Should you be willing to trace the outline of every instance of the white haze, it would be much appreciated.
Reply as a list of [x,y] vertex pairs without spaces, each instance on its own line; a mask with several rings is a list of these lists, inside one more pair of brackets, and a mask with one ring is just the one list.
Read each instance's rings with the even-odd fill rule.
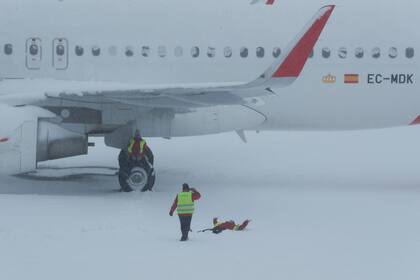
[[[362,132],[324,133],[277,133],[249,134],[249,144],[244,145],[235,134],[167,140],[149,139],[149,144],[155,150],[158,175],[155,193],[119,193],[117,179],[113,175],[118,151],[104,147],[100,139],[96,139],[97,147],[91,149],[91,155],[42,164],[38,179],[0,177],[0,279],[178,279],[185,276],[201,279],[251,279],[348,280],[353,279],[414,280],[420,277],[418,262],[420,258],[420,199],[419,146],[420,132],[416,127]],[[182,182],[188,182],[199,189],[203,196],[197,207],[192,226],[195,231],[210,226],[213,216],[240,221],[249,217],[253,220],[246,232],[227,232],[219,235],[192,233],[190,242],[179,243],[178,219],[168,216],[169,207]],[[72,177],[64,177],[70,174],[80,174]],[[90,172],[97,175],[81,175]]]

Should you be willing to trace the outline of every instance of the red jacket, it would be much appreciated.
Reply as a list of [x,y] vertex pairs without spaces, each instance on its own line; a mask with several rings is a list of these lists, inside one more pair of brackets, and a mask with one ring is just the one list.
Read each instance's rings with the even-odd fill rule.
[[[173,214],[177,207],[178,201],[178,195],[177,195],[174,201],[170,210],[170,215],[174,215]],[[195,201],[200,199],[201,198],[201,194],[197,191],[195,190],[191,190],[192,192],[192,200]],[[180,216],[192,216],[192,214],[177,214]]]
[[249,224],[250,220],[246,220],[240,225],[238,225],[232,220],[224,222],[219,222],[217,218],[214,218],[213,221],[214,228],[213,226],[212,232],[218,234],[226,230],[231,230],[240,231],[244,230],[247,226]]

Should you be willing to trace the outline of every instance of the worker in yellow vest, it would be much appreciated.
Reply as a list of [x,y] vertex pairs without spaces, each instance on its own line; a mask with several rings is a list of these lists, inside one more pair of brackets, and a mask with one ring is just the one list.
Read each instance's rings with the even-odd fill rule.
[[170,216],[173,216],[174,211],[177,210],[180,222],[182,236],[180,241],[188,241],[188,235],[190,231],[191,222],[192,218],[195,208],[194,202],[201,198],[201,194],[194,188],[190,188],[188,184],[184,183],[182,187],[182,191],[176,197],[173,203],[169,213]]
[[147,146],[146,141],[142,138],[139,130],[137,129],[133,138],[131,139],[129,144],[127,148],[128,154],[131,157],[143,157],[147,148]]

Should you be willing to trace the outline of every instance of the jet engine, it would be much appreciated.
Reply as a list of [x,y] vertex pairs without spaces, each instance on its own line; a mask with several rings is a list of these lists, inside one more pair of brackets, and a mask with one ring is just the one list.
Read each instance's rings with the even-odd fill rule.
[[35,170],[38,162],[80,155],[87,154],[88,148],[88,137],[68,130],[61,127],[54,114],[36,107],[13,107],[1,105],[0,108],[0,173],[5,174],[17,174]]

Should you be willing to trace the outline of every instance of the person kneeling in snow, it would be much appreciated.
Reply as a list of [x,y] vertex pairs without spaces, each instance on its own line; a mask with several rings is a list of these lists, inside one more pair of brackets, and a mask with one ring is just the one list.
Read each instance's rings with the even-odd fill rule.
[[246,220],[240,225],[236,224],[233,220],[222,222],[217,219],[219,218],[213,218],[213,228],[211,228],[200,231],[201,232],[211,231],[216,234],[220,234],[222,232],[226,230],[241,231],[245,229],[248,225],[250,221],[251,220]]

